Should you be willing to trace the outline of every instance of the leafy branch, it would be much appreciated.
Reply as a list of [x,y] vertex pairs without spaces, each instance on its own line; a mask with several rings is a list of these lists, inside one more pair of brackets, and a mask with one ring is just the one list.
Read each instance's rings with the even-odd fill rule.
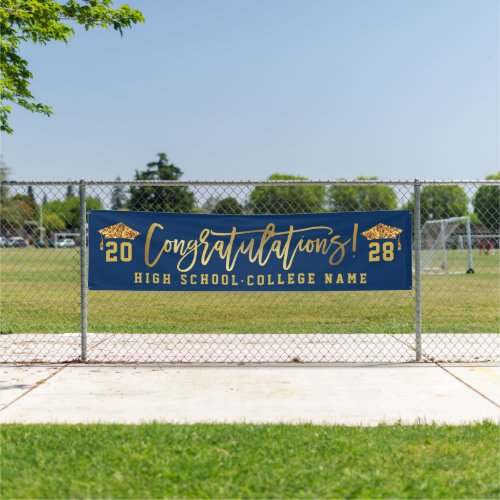
[[144,22],[143,14],[125,4],[117,8],[112,8],[112,0],[68,0],[64,3],[53,0],[1,0],[0,13],[0,130],[9,133],[14,132],[9,124],[9,115],[12,110],[11,104],[16,104],[30,111],[48,116],[52,114],[51,107],[38,101],[30,91],[30,84],[33,78],[28,63],[19,53],[21,42],[29,42],[44,45],[51,41],[67,43],[71,37],[75,35],[74,24],[81,25],[87,30],[98,27],[117,30],[122,36],[124,28],[129,28],[134,24]]

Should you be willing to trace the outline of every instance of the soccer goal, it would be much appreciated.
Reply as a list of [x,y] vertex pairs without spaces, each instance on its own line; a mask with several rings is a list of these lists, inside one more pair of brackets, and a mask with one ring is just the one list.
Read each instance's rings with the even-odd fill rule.
[[471,229],[470,218],[467,216],[435,220],[430,220],[424,223],[421,230],[421,270],[425,272],[440,274],[451,274],[474,273],[473,263]]

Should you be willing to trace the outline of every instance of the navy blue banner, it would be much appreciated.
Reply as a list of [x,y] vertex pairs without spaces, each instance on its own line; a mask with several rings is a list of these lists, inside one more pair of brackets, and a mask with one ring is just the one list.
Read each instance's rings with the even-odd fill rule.
[[390,211],[285,215],[213,215],[95,210],[89,212],[89,290],[198,291],[230,291],[407,290],[412,288],[411,211]]

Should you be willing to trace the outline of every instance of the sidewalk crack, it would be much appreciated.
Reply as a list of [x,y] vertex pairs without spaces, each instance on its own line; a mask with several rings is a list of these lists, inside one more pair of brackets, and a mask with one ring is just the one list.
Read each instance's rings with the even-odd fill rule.
[[447,373],[453,377],[461,383],[494,405],[498,408],[500,408],[500,404],[499,404],[489,397],[455,374],[439,363],[440,362],[433,361],[437,366]]
[[[500,404],[499,404],[477,389],[458,376],[453,373],[431,357],[422,352],[421,355],[423,360],[430,363],[434,364],[453,377],[458,381],[473,391],[480,396],[488,401],[494,405],[498,408],[500,408]],[[397,341],[410,348],[416,352],[416,349],[412,345],[397,337],[395,337]]]
[[31,392],[48,381],[50,379],[59,373],[65,368],[69,365],[65,364],[51,374],[46,378],[38,382],[26,391],[13,400],[2,407],[0,408],[0,412],[4,411],[6,409]]

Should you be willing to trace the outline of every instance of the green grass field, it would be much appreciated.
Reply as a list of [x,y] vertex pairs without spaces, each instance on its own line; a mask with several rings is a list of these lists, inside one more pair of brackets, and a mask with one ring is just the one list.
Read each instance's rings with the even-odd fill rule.
[[499,498],[499,481],[498,426],[489,423],[457,427],[431,425],[358,427],[297,425],[198,425],[188,426],[151,424],[139,426],[107,425],[4,425],[1,429],[2,466],[0,498]]
[[[242,333],[323,333],[336,332],[385,333],[414,331],[414,291],[385,292],[229,292],[220,293],[204,292],[89,292],[89,332]],[[18,249],[0,249],[2,332],[79,332],[79,249],[46,249],[22,248]],[[423,327],[425,332],[499,332],[498,308],[500,291],[499,254],[482,255],[474,251],[476,274],[423,275]],[[449,261],[453,269],[465,269],[467,265],[466,251],[450,251]]]

